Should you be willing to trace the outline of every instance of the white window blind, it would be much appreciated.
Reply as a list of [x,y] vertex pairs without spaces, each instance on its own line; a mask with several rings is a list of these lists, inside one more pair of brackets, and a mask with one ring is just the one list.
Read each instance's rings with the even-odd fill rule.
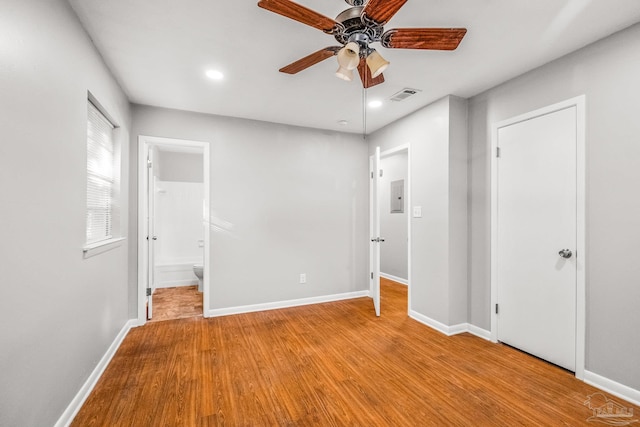
[[113,131],[114,127],[111,123],[92,103],[88,101],[87,146],[87,200],[86,223],[86,234],[87,244],[98,242],[112,238],[115,185],[114,172],[114,152]]

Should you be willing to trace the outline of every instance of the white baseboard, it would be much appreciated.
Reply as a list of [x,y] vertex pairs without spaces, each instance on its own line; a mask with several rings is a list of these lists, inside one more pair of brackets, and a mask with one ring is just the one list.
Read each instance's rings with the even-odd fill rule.
[[413,310],[410,310],[409,315],[413,319],[442,333],[448,336],[454,335],[465,331],[462,325],[458,325],[448,326],[440,322],[430,318],[417,312]]
[[476,336],[484,339],[488,341],[492,341],[491,336],[491,332],[487,330],[483,329],[472,324],[467,324],[468,330],[466,331]]
[[353,292],[314,297],[260,304],[214,309],[209,310],[204,317],[215,317],[238,314],[286,308],[314,304],[365,297],[369,297],[369,291],[358,291]]
[[459,334],[465,332],[469,332],[468,324],[465,323],[449,326],[442,323],[417,312],[412,309],[409,313],[410,317],[419,322],[448,336]]
[[137,326],[137,320],[132,319],[125,324],[105,353],[97,365],[63,413],[53,427],[68,427],[88,397],[121,344],[131,328]]
[[585,370],[584,373],[584,382],[625,400],[637,406],[640,406],[640,390],[637,390],[630,387],[604,377],[592,372]]
[[408,280],[395,276],[386,273],[380,272],[380,277],[405,285],[408,285]]
[[469,323],[465,323],[449,326],[421,314],[415,311],[411,310],[409,316],[415,320],[440,332],[448,336],[454,335],[467,332],[479,337],[491,341],[491,336],[490,332]]

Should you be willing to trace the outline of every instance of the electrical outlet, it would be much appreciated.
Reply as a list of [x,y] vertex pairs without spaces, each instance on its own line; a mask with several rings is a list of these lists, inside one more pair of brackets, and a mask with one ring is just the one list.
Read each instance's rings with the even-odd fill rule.
[[305,284],[306,282],[306,275],[307,274],[304,273],[300,274],[299,283],[301,284]]

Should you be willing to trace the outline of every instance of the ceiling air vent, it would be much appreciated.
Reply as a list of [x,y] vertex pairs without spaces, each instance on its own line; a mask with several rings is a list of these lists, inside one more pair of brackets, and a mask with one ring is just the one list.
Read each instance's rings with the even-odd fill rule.
[[402,101],[409,97],[414,95],[420,92],[420,90],[408,88],[404,88],[404,89],[400,91],[393,95],[390,99],[391,101],[395,101],[397,102]]

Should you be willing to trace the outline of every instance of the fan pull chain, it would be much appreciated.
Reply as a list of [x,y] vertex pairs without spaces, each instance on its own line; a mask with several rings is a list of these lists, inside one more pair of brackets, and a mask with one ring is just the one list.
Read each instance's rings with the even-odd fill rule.
[[362,107],[363,121],[362,119],[363,127],[363,140],[366,139],[366,127],[367,123],[366,122],[367,116],[366,112],[367,108],[366,109],[367,104],[366,102],[367,94],[367,90],[363,86],[362,91]]

